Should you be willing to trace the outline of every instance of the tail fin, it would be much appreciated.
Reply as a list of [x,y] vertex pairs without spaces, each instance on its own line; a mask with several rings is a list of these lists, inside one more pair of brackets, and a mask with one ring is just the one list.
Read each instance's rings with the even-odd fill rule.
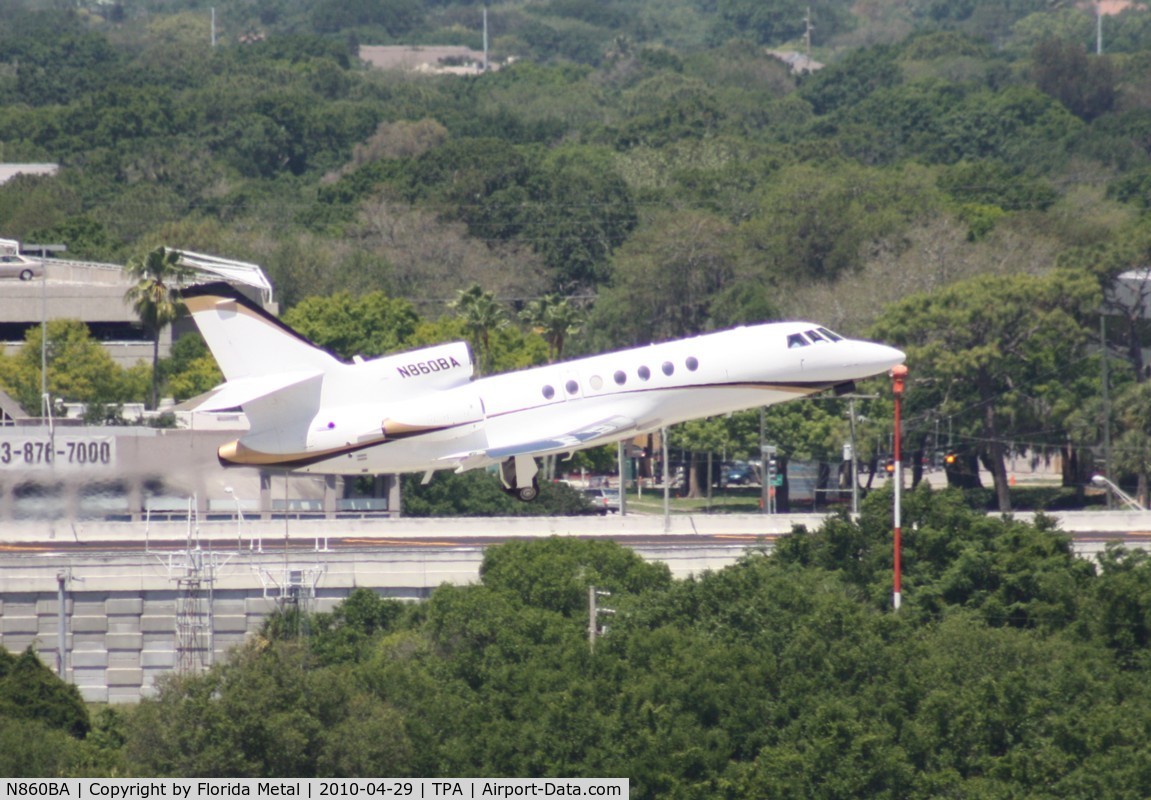
[[342,363],[331,354],[301,336],[227,284],[215,283],[190,287],[182,292],[183,300],[228,382],[292,372],[325,372]]

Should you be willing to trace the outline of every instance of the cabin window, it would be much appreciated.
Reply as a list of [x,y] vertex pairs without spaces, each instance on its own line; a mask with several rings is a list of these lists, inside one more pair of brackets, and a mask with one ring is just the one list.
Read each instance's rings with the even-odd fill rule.
[[664,362],[661,367],[662,371],[665,375],[670,376],[674,373],[674,366],[672,362]]
[[699,365],[698,359],[694,357],[688,357],[685,362],[685,365],[688,370],[693,372],[697,370]]
[[574,380],[568,380],[565,385],[566,390],[569,395],[574,395],[578,393],[579,389],[578,383]]
[[555,389],[550,385],[545,385],[542,390],[543,397],[548,400],[552,400],[555,395]]
[[641,380],[646,381],[650,378],[650,372],[649,368],[645,366],[640,366],[637,371],[638,376]]
[[788,336],[787,342],[789,349],[807,346],[809,343],[802,334],[796,333]]
[[603,385],[603,379],[598,375],[594,375],[590,377],[589,382],[592,389],[597,391],[601,389]]
[[613,377],[616,384],[622,386],[626,383],[627,377],[625,371],[619,370],[615,372]]

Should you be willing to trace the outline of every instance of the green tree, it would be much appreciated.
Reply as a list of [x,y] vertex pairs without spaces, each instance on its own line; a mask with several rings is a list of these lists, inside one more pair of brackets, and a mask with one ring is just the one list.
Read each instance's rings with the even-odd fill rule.
[[283,315],[284,322],[312,341],[346,359],[357,355],[370,358],[404,349],[415,332],[419,319],[413,305],[406,300],[388,297],[383,291],[373,291],[357,297],[346,291],[323,297],[315,296],[306,298]]
[[812,21],[818,23],[814,29],[816,41],[826,39],[851,28],[851,16],[843,7],[831,2],[819,1],[808,4],[795,0],[771,0],[762,3],[750,2],[746,0],[721,0],[716,5],[723,32],[731,31],[753,36],[759,44],[774,45],[801,38],[805,32],[805,20],[810,15]]
[[671,581],[670,572],[666,564],[651,564],[614,542],[552,537],[536,542],[512,542],[486,551],[480,572],[482,583],[493,590],[512,593],[522,605],[551,610],[569,617],[586,616],[588,585],[613,592],[637,594],[669,588]]
[[896,61],[898,53],[895,48],[888,46],[854,49],[841,61],[815,73],[801,84],[800,94],[810,103],[817,114],[823,114],[859,103],[873,92],[879,89],[896,85],[902,81],[902,73]]
[[1047,431],[1058,431],[1060,422],[1092,389],[1079,364],[1085,359],[1089,332],[1083,325],[1092,316],[1100,298],[1096,282],[1084,271],[1059,270],[1044,276],[986,276],[965,281],[932,294],[908,298],[887,309],[873,330],[876,338],[904,348],[915,367],[911,373],[906,404],[909,417],[930,414],[949,419],[992,474],[1000,511],[1012,509],[1005,458],[1013,438],[1033,442]]
[[473,347],[478,354],[479,374],[489,374],[492,368],[493,356],[491,341],[494,332],[508,325],[507,312],[496,300],[493,294],[484,290],[476,283],[466,289],[458,291],[457,297],[450,305],[460,317],[471,341]]
[[78,756],[79,744],[75,739],[62,730],[50,726],[40,721],[0,715],[0,771],[7,778],[57,778],[72,775]]
[[417,476],[405,476],[402,491],[404,516],[424,517],[431,516],[568,516],[594,513],[594,509],[580,493],[565,484],[540,482],[540,495],[531,504],[515,500],[503,491],[498,477],[485,471],[474,470],[458,474],[441,472],[426,485],[422,484]]
[[87,709],[76,687],[65,683],[48,669],[30,647],[17,657],[0,648],[0,717],[38,721],[50,728],[63,731],[80,739],[88,732],[90,725]]
[[743,272],[731,225],[710,214],[692,211],[678,212],[656,212],[617,252],[614,258],[612,287],[604,290],[593,312],[591,328],[605,346],[637,345],[700,333],[735,320],[722,319],[723,309],[742,286],[761,284],[760,280],[740,280]]
[[159,341],[162,330],[179,317],[183,310],[183,304],[179,297],[179,290],[182,283],[190,277],[192,271],[181,263],[182,256],[180,252],[159,246],[141,258],[132,259],[125,265],[125,273],[136,284],[125,293],[125,300],[138,315],[144,328],[153,337],[151,408],[157,408],[159,401]]
[[369,646],[376,634],[390,630],[403,615],[405,607],[401,601],[385,599],[372,590],[361,587],[353,590],[346,599],[330,613],[316,614],[312,620],[310,633],[313,652],[327,665],[362,660],[367,654]]
[[1117,99],[1117,79],[1109,58],[1105,56],[1089,57],[1082,45],[1057,39],[1049,39],[1038,44],[1032,52],[1033,71],[1036,84],[1041,91],[1057,99],[1071,112],[1082,119],[1089,121],[1111,110]]
[[565,344],[568,337],[580,333],[586,315],[583,310],[573,305],[570,299],[554,294],[549,294],[541,298],[529,301],[519,315],[522,320],[545,339],[548,345],[548,362],[553,363],[562,359]]
[[1090,621],[1107,647],[1113,651],[1124,669],[1147,670],[1148,646],[1151,642],[1151,600],[1148,590],[1150,584],[1146,581],[1151,565],[1147,552],[1112,546],[1100,558],[1100,578],[1091,585],[1092,603]]
[[564,146],[548,152],[528,189],[531,202],[529,220],[523,234],[556,274],[556,288],[562,292],[587,289],[603,282],[606,276],[611,255],[625,240],[638,223],[638,213],[628,185],[620,174],[612,154],[604,149],[585,146]]
[[951,109],[943,121],[943,160],[951,161],[995,158],[1024,169],[1040,167],[1051,168],[1061,165],[1064,155],[1063,145],[1083,129],[1083,123],[1056,100],[1034,89],[1013,86],[1000,91],[985,90],[969,93]]
[[1116,479],[1122,474],[1132,474],[1136,476],[1137,485],[1136,496],[1145,509],[1151,500],[1149,496],[1149,483],[1151,479],[1151,382],[1143,381],[1129,385],[1115,397],[1114,404],[1115,417],[1119,424],[1115,441],[1110,455],[1114,463],[1107,466],[1109,470]]
[[765,264],[765,272],[778,282],[797,283],[834,280],[858,266],[866,247],[907,228],[938,203],[938,191],[924,170],[911,166],[895,170],[871,169],[843,163],[831,168],[800,164],[787,167],[761,191],[759,212],[739,228],[739,235],[751,258]]
[[711,456],[717,453],[726,452],[732,443],[731,428],[725,418],[713,418],[693,420],[669,428],[669,448],[683,448],[691,453],[688,475],[687,497],[694,498],[709,496],[712,476],[708,471],[704,473],[701,481],[700,466],[701,457],[706,465],[712,465]]
[[187,334],[174,341],[169,358],[161,361],[161,370],[165,381],[166,390],[178,403],[209,391],[224,381],[223,375],[202,337],[194,334]]
[[48,394],[57,401],[85,403],[94,406],[115,406],[131,400],[140,400],[147,394],[147,382],[140,372],[121,368],[102,345],[93,339],[87,326],[79,320],[55,319],[47,323],[47,347],[42,350],[42,332],[40,327],[29,328],[25,335],[25,342],[15,356],[0,356],[0,384],[28,411],[33,413],[41,407],[41,356],[46,356]]
[[1135,277],[1121,278],[1126,273],[1133,273],[1137,276],[1151,254],[1151,228],[1141,221],[1132,225],[1123,226],[1104,242],[1068,250],[1060,254],[1059,264],[1068,268],[1085,270],[1096,277],[1102,293],[1102,306],[1106,315],[1105,324],[1109,350],[1121,352],[1130,368],[1131,374],[1138,383],[1148,378],[1143,350],[1148,328],[1143,309],[1151,293],[1151,279]]

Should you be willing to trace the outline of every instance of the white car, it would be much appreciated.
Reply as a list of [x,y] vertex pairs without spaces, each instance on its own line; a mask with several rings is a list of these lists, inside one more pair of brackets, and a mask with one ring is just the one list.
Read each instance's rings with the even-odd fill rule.
[[26,281],[43,275],[43,267],[41,262],[29,259],[23,256],[14,254],[0,254],[0,278],[18,278]]
[[600,514],[617,513],[620,511],[620,499],[618,490],[601,488],[590,488],[582,490],[584,495]]

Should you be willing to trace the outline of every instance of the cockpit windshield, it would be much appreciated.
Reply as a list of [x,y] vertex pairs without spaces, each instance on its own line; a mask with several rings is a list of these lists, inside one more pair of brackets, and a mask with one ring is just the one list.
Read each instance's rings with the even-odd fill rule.
[[794,333],[789,335],[787,339],[789,349],[808,346],[812,344],[821,344],[832,343],[842,341],[844,337],[837,334],[824,327],[819,328],[800,333]]

